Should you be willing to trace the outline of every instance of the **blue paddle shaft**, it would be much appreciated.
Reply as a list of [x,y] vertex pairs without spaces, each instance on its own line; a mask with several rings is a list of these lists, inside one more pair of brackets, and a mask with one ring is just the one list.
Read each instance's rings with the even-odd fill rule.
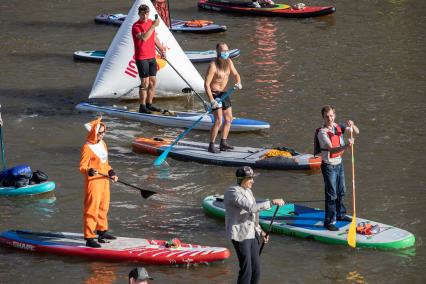
[[[187,129],[177,137],[167,149],[154,161],[154,165],[156,166],[160,166],[166,159],[169,153],[175,144],[180,140],[187,134],[202,120],[204,116],[210,113],[212,109],[210,106],[209,108],[206,113],[205,113]],[[229,96],[235,91],[235,88],[232,88],[226,92],[220,99],[219,102],[221,102]]]

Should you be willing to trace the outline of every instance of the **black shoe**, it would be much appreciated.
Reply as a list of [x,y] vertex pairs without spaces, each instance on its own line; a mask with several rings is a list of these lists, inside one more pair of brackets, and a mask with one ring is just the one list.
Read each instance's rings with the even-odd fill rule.
[[208,150],[208,152],[213,153],[219,153],[220,151],[215,147],[214,143],[210,142]]
[[234,149],[234,147],[230,145],[226,142],[226,139],[221,139],[220,146],[220,151],[225,151]]
[[147,103],[146,106],[146,108],[152,111],[158,112],[162,112],[162,109],[156,107],[151,104]]
[[352,222],[352,218],[349,216],[345,215],[345,216],[341,218],[337,218],[338,221]]
[[111,234],[107,233],[107,231],[97,231],[98,235],[98,240],[104,239],[109,240],[113,240],[117,239],[116,237]]
[[143,113],[150,114],[152,113],[149,109],[148,110],[146,106],[141,104],[139,108],[139,113]]
[[87,247],[96,248],[101,248],[101,245],[97,242],[96,242],[94,238],[87,238],[86,241],[86,245]]
[[337,231],[340,229],[333,224],[328,224],[323,226],[325,227],[325,228],[330,231]]

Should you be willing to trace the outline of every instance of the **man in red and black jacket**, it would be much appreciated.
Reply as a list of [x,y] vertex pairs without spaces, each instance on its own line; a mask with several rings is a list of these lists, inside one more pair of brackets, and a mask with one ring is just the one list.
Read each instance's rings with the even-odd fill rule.
[[353,145],[354,141],[351,137],[346,145],[342,137],[346,130],[353,131],[359,135],[359,130],[352,120],[348,120],[346,125],[335,123],[335,109],[328,105],[323,107],[321,112],[324,122],[323,126],[317,129],[315,139],[317,139],[320,149],[322,160],[321,169],[323,176],[325,187],[325,215],[324,226],[327,230],[334,231],[338,231],[338,227],[335,225],[336,221],[343,221],[350,222],[351,218],[346,215],[346,210],[343,203],[345,192],[345,181],[344,170],[342,162],[342,156],[345,149]]

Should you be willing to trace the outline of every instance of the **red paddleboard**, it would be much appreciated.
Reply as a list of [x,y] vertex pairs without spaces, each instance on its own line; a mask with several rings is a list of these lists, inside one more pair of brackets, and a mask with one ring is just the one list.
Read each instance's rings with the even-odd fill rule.
[[177,246],[167,247],[167,241],[146,239],[119,237],[115,240],[102,244],[102,248],[94,248],[86,247],[84,238],[82,234],[62,232],[43,232],[19,231],[9,230],[0,234],[0,243],[15,248],[30,251],[47,253],[68,256],[74,256],[92,258],[98,260],[128,262],[138,262],[157,265],[163,265],[208,263],[227,259],[230,255],[228,248],[218,247],[213,247],[198,245],[181,243]]

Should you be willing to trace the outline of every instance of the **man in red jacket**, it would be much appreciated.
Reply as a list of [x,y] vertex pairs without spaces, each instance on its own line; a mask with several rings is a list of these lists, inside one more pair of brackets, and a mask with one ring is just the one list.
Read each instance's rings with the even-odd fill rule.
[[161,109],[154,107],[152,104],[155,94],[157,66],[156,57],[156,45],[160,51],[163,57],[165,57],[165,49],[161,44],[156,35],[155,29],[161,23],[157,15],[155,20],[153,22],[149,17],[149,6],[142,4],[139,8],[139,20],[132,25],[132,33],[135,49],[135,59],[141,81],[140,92],[139,90],[140,102],[139,112],[144,113],[151,113],[151,111],[161,111]]

